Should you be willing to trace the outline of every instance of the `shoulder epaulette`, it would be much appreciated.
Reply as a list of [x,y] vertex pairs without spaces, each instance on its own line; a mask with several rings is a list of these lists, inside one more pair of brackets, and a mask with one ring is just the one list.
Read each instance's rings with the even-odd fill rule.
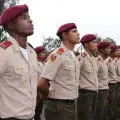
[[0,47],[5,48],[3,49],[7,49],[12,43],[10,41],[6,40],[4,41],[1,43],[0,42]]
[[61,55],[64,51],[64,49],[63,48],[59,48],[57,52],[57,53]]
[[82,57],[86,57],[87,55],[87,53],[82,53],[81,55]]

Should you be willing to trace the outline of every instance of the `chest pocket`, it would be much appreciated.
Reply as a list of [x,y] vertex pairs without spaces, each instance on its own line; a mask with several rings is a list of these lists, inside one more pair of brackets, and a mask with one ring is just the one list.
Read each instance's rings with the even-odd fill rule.
[[92,73],[92,68],[89,67],[85,69],[86,72],[91,73]]
[[93,65],[89,63],[85,63],[85,67],[83,69],[88,73],[92,73],[93,71],[92,66]]
[[113,63],[111,63],[109,69],[110,72],[114,73],[115,69],[115,67]]
[[72,70],[74,66],[72,65],[73,63],[72,64],[68,62],[64,64],[63,69],[68,70],[68,71]]
[[102,64],[101,73],[99,74],[101,74],[103,78],[107,78],[108,74],[108,69],[106,65],[104,64]]
[[23,75],[27,73],[27,69],[25,67],[21,66],[15,66],[14,69],[16,74]]
[[36,64],[35,66],[34,64],[34,70],[37,72],[42,72],[42,67],[40,65]]
[[12,67],[11,66],[6,74],[7,77],[9,74],[9,79],[6,79],[6,83],[8,83],[4,85],[9,86],[21,86],[21,83],[27,80],[29,80],[24,78],[28,77],[27,78],[29,77],[29,75],[27,70],[28,69],[23,66],[18,66],[20,65],[16,66],[18,65]]
[[103,72],[106,72],[107,70],[106,66],[105,68],[104,66],[102,69]]
[[104,72],[108,71],[107,65],[103,64],[102,65],[102,71]]
[[58,75],[69,78],[71,73],[72,73],[75,68],[74,62],[70,61],[66,61],[60,69],[58,73],[60,74]]

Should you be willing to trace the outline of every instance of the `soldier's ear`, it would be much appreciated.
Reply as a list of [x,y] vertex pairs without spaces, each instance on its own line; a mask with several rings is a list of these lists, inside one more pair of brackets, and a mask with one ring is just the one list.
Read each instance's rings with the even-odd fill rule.
[[62,35],[63,39],[67,39],[67,32],[63,32]]
[[12,30],[14,27],[13,23],[11,22],[9,22],[6,24],[7,28],[8,29]]
[[89,45],[88,42],[86,43],[84,43],[84,47],[87,48],[88,48]]

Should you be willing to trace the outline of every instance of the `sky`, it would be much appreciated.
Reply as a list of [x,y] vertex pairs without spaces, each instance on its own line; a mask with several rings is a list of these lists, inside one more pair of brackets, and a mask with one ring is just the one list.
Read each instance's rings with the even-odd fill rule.
[[29,13],[33,21],[34,27],[34,35],[30,36],[28,40],[34,47],[41,45],[42,45],[43,39],[44,36],[46,38],[50,36],[54,38],[57,38],[56,33],[57,29],[63,24],[71,22],[77,23],[76,24],[80,33],[80,37],[81,37],[86,34],[91,33],[95,34],[96,33],[103,38],[108,37],[110,37],[114,39],[119,46],[120,44],[120,33],[119,35],[120,29],[120,9],[119,5],[120,5],[119,0],[20,0],[20,4],[27,4],[29,7]]

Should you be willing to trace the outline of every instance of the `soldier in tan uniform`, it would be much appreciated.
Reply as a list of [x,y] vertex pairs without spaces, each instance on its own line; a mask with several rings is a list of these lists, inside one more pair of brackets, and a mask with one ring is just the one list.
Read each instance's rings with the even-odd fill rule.
[[96,58],[93,55],[94,51],[95,53],[97,49],[97,45],[96,36],[92,34],[86,34],[88,35],[84,35],[81,39],[81,42],[84,48],[85,52],[81,54],[78,58],[80,62],[80,71],[79,88],[79,94],[77,106],[78,110],[77,114],[78,116],[78,120],[94,120],[95,111],[96,107],[96,102],[98,90],[98,82],[97,75],[98,71]]
[[28,13],[28,6],[26,5],[16,5],[14,6],[9,8],[5,10],[2,14],[0,18],[0,25],[2,25],[6,29],[10,36],[7,40],[2,42],[0,45],[0,53],[2,57],[1,56],[0,63],[0,119],[11,120],[32,120],[34,116],[35,112],[36,101],[37,87],[37,81],[39,76],[40,68],[38,64],[37,63],[36,54],[33,48],[28,45],[27,42],[27,36],[29,36],[33,34],[33,26],[32,21]]
[[[42,113],[44,99],[43,98],[38,89],[37,92],[37,103],[35,111],[35,115],[34,120],[41,120],[41,116],[40,116]],[[35,50],[35,51],[37,55],[37,59],[39,64],[41,68],[41,71],[44,67],[44,60],[46,59],[45,52],[45,48],[42,46],[38,46],[40,47],[36,47]]]
[[118,49],[116,45],[112,45],[111,47],[111,51],[110,56],[107,60],[108,68],[108,74],[109,88],[109,97],[108,101],[109,99],[108,104],[109,102],[108,107],[108,120],[112,120],[115,119],[116,104],[116,89],[117,81],[116,66],[116,57],[115,59]]
[[117,65],[116,69],[117,75],[117,81],[116,94],[117,94],[116,97],[116,113],[115,114],[116,120],[120,120],[120,46],[118,46],[118,50],[116,58]]
[[79,72],[79,62],[75,55],[73,51],[75,44],[79,43],[79,34],[76,25],[73,23],[68,23],[63,25],[58,29],[57,34],[60,38],[62,42],[61,46],[57,49],[52,52],[48,58],[48,60],[43,70],[39,84],[40,91],[45,95],[48,95],[48,98],[45,105],[45,116],[46,120],[74,120],[75,118],[75,101],[78,97],[78,92]]
[[98,95],[97,103],[96,116],[96,120],[107,120],[108,114],[107,115],[108,111],[108,93],[109,95],[108,88],[109,90],[108,83],[108,69],[106,60],[110,55],[110,50],[111,52],[110,46],[110,42],[108,42],[104,40],[105,41],[100,42],[98,45],[99,55],[97,59],[98,69],[98,90],[99,88]]

